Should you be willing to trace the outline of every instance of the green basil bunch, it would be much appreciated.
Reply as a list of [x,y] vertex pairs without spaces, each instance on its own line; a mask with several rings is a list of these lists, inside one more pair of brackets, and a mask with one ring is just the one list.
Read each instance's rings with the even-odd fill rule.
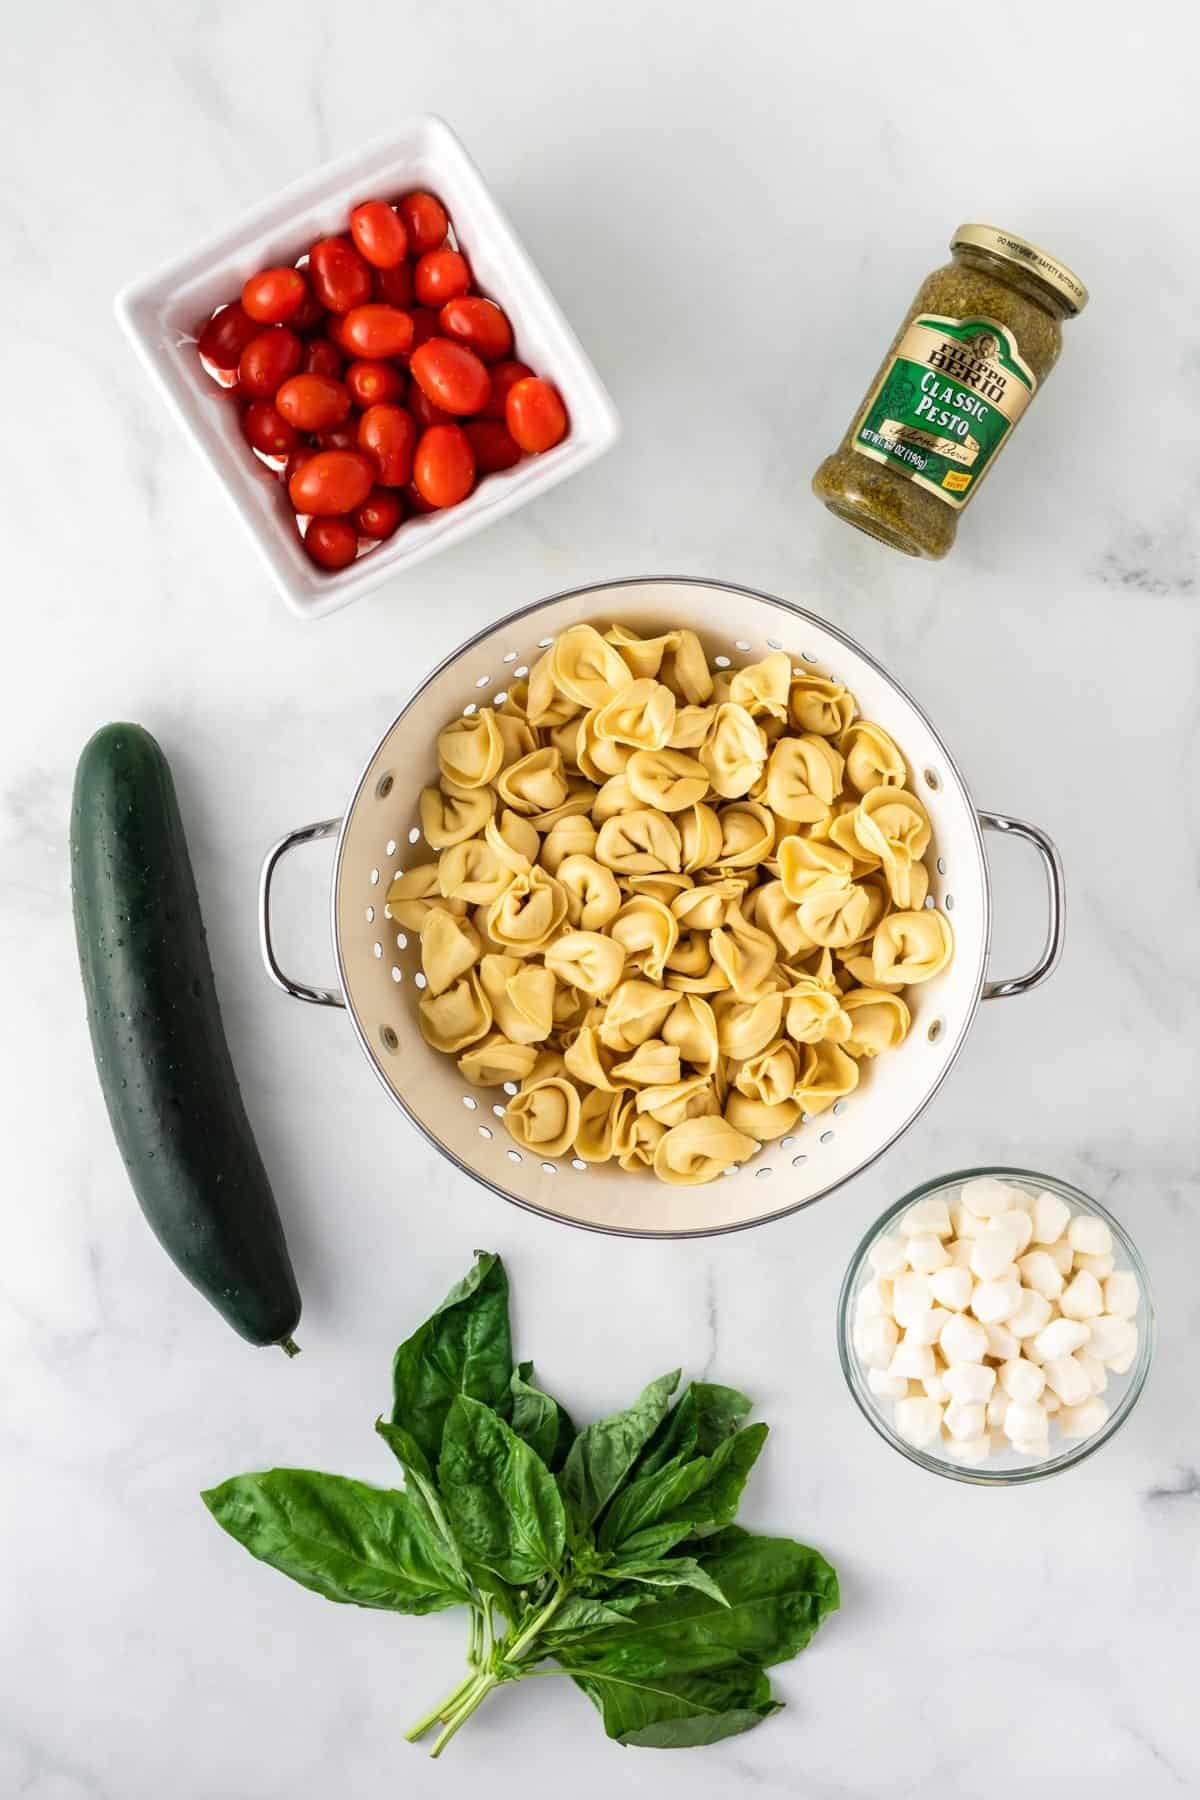
[[432,1751],[436,1757],[491,1690],[534,1673],[567,1674],[595,1704],[609,1736],[624,1744],[669,1748],[707,1744],[750,1729],[778,1709],[765,1670],[798,1654],[839,1601],[836,1573],[817,1552],[791,1540],[751,1534],[733,1524],[745,1482],[768,1434],[765,1424],[745,1424],[752,1403],[737,1391],[701,1381],[690,1384],[673,1406],[679,1371],[652,1380],[629,1408],[577,1430],[564,1408],[534,1383],[532,1363],[512,1364],[506,1273],[498,1255],[479,1253],[472,1271],[395,1354],[392,1417],[376,1426],[404,1470],[404,1490],[385,1490],[343,1477],[289,1468],[235,1477],[202,1496],[217,1522],[255,1556],[330,1600],[415,1615],[466,1605],[470,1615],[466,1675],[411,1728],[410,1741],[440,1726]]

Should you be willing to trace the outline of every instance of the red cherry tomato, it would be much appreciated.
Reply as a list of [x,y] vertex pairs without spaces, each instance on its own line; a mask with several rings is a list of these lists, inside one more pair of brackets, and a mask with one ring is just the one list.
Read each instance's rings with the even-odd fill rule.
[[306,432],[319,432],[340,424],[347,417],[351,402],[348,388],[340,381],[325,375],[301,372],[285,381],[276,394],[275,405],[286,421],[298,430]]
[[402,403],[405,393],[405,378],[394,363],[380,360],[363,359],[352,362],[346,370],[344,380],[354,403],[364,410],[373,405],[385,402]]
[[326,570],[338,570],[346,567],[356,559],[358,547],[358,534],[355,526],[344,518],[328,516],[312,518],[304,537],[306,551],[315,563]]
[[411,307],[414,299],[413,266],[408,262],[402,262],[395,267],[388,269],[375,269],[373,279],[373,297],[376,301],[406,310]]
[[270,400],[254,400],[246,407],[241,419],[243,433],[253,448],[270,457],[286,458],[297,446],[298,436],[293,424],[285,418]]
[[239,302],[234,302],[212,316],[200,331],[197,347],[202,358],[224,373],[230,373],[237,369],[242,352],[260,331],[260,326],[247,315]]
[[352,360],[357,354],[345,337],[345,315],[331,313],[327,315],[325,325],[325,334],[328,339],[345,358]]
[[340,314],[365,303],[371,296],[371,268],[351,242],[343,237],[330,237],[319,241],[311,248],[309,264],[309,280],[318,300],[332,312]]
[[319,452],[311,446],[300,445],[292,451],[288,457],[283,473],[285,485],[290,484],[291,480],[295,473],[314,457]]
[[419,190],[406,196],[397,203],[397,211],[406,228],[410,254],[416,257],[440,247],[445,241],[449,224],[445,210],[434,195]]
[[423,305],[438,309],[447,301],[468,292],[471,282],[470,270],[465,258],[455,250],[435,250],[422,255],[415,265],[414,285],[417,300]]
[[305,343],[301,366],[303,372],[328,376],[337,379],[342,376],[343,364],[340,353],[328,338],[318,337]]
[[419,441],[413,463],[413,481],[423,498],[433,506],[443,508],[457,504],[469,494],[475,482],[475,457],[469,441],[461,428],[453,424],[436,426],[426,431]]
[[483,474],[498,472],[513,466],[521,460],[522,452],[502,422],[492,419],[480,418],[465,421],[462,427],[472,447],[478,470]]
[[364,203],[353,209],[350,216],[350,225],[353,241],[362,256],[376,269],[391,269],[404,262],[408,252],[408,238],[404,222],[387,202],[375,200]]
[[250,277],[243,286],[241,301],[244,310],[250,318],[266,324],[290,323],[303,304],[308,291],[303,275],[293,267],[275,267],[260,272]]
[[429,340],[413,352],[410,358],[410,371],[414,380],[429,399],[448,413],[462,415],[478,412],[486,402],[490,391],[490,379],[485,365],[470,348],[451,339],[437,337]]
[[413,476],[413,456],[418,436],[417,427],[411,415],[402,407],[387,402],[371,406],[363,414],[358,425],[358,442],[360,449],[372,459],[378,484],[387,487],[404,486]]
[[391,357],[407,352],[412,344],[413,326],[410,314],[386,305],[372,304],[357,307],[345,316],[343,338],[357,356],[374,359]]
[[320,451],[301,466],[289,480],[289,496],[297,513],[321,516],[342,515],[358,510],[374,484],[374,467],[369,457],[354,450]]
[[281,384],[298,370],[302,354],[302,342],[294,332],[283,326],[273,326],[259,332],[246,346],[241,355],[238,366],[239,385],[243,393],[253,399],[272,399]]
[[535,377],[527,377],[514,384],[506,396],[506,422],[508,430],[521,449],[534,453],[544,452],[560,441],[567,429],[567,416],[558,392],[548,381]]
[[357,421],[351,417],[341,424],[316,433],[316,443],[320,450],[358,450]]
[[406,510],[409,515],[416,516],[432,513],[438,510],[434,505],[424,498],[414,483],[410,482],[402,491]]
[[507,393],[517,382],[532,375],[532,370],[522,363],[514,360],[504,360],[493,365],[490,370],[491,382],[491,391],[488,401],[481,411],[481,417],[504,421]]
[[299,309],[288,322],[294,330],[304,335],[312,332],[321,327],[329,315],[306,281],[304,299]]
[[427,430],[436,425],[452,424],[456,422],[453,415],[445,411],[429,399],[414,380],[410,387],[407,399],[408,408],[421,430]]
[[479,296],[463,295],[446,302],[439,315],[440,330],[446,336],[465,344],[486,363],[493,363],[509,356],[513,346],[513,334],[508,318],[498,304]]
[[377,540],[387,539],[395,532],[403,516],[403,504],[398,494],[391,489],[375,488],[356,513],[356,522],[359,534]]

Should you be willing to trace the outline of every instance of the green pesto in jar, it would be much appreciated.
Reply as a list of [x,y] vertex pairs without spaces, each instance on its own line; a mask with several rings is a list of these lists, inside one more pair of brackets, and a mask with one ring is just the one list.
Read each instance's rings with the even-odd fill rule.
[[882,542],[913,556],[941,558],[954,543],[959,515],[1059,357],[1062,321],[1077,314],[1087,302],[1087,290],[1071,271],[1031,243],[988,225],[966,224],[951,239],[952,261],[932,272],[922,284],[840,446],[821,465],[813,480],[813,492],[838,516]]

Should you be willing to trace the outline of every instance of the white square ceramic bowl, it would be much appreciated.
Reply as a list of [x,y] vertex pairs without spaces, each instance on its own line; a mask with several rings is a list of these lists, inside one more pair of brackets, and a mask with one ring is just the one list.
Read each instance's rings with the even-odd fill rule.
[[[355,600],[388,578],[501,518],[599,457],[618,439],[621,425],[612,401],[556,302],[457,136],[440,117],[427,115],[411,119],[394,133],[306,175],[242,217],[235,226],[124,289],[115,299],[118,319],[180,423],[217,474],[289,606],[304,617],[321,617]],[[261,267],[292,263],[320,236],[346,231],[351,207],[368,197],[390,198],[425,187],[442,199],[481,290],[505,307],[515,330],[515,354],[560,389],[571,421],[567,438],[551,450],[483,480],[460,506],[407,520],[393,537],[340,572],[324,572],[308,560],[279,478],[253,454],[240,432],[236,406],[203,369],[194,348],[198,330],[217,306],[238,296],[245,278]]]

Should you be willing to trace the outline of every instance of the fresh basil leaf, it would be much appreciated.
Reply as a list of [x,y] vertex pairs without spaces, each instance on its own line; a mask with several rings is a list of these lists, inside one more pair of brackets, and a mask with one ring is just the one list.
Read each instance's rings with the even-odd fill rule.
[[674,1540],[725,1526],[733,1522],[749,1472],[765,1443],[768,1428],[760,1422],[723,1439],[712,1454],[681,1463],[677,1459],[655,1474],[639,1476],[620,1492],[604,1518],[596,1540],[601,1550],[639,1544],[640,1534],[660,1525],[684,1525]]
[[575,1434],[575,1428],[568,1413],[557,1401],[533,1385],[533,1362],[522,1362],[513,1371],[510,1384],[511,1400],[510,1422],[514,1431],[529,1445],[554,1474],[562,1467]]
[[445,1556],[457,1570],[466,1589],[469,1585],[453,1532],[449,1524],[428,1460],[414,1438],[403,1428],[378,1418],[375,1429],[392,1450],[404,1473],[406,1494]]
[[759,1668],[736,1660],[719,1669],[648,1679],[603,1672],[574,1676],[576,1683],[600,1711],[607,1735],[626,1746],[680,1748],[709,1745],[752,1729],[781,1707],[772,1697],[768,1677]]
[[521,1587],[560,1569],[566,1543],[566,1516],[555,1480],[535,1452],[484,1404],[461,1395],[453,1403],[446,1418],[437,1480],[451,1524],[467,1562],[495,1572],[504,1582]]
[[277,1469],[236,1477],[201,1495],[220,1526],[259,1559],[333,1602],[423,1615],[470,1600],[460,1567],[446,1556],[408,1495],[340,1477],[299,1469]]
[[738,1390],[706,1382],[692,1382],[687,1388],[650,1443],[636,1471],[639,1476],[658,1472],[677,1456],[711,1455],[725,1438],[734,1434],[752,1411],[752,1401]]
[[604,1626],[571,1651],[571,1667],[649,1678],[718,1667],[734,1657],[764,1668],[792,1657],[804,1648],[821,1622],[839,1603],[837,1578],[832,1568],[817,1552],[792,1540],[754,1535],[732,1527],[712,1540],[698,1560],[720,1589],[728,1605],[719,1605],[709,1597],[684,1589],[641,1608],[622,1626]]
[[620,1624],[646,1600],[646,1594],[640,1593],[606,1596],[603,1600],[572,1592],[554,1615],[551,1627],[541,1636],[547,1652],[563,1648],[569,1643],[606,1625]]
[[394,1361],[392,1422],[407,1429],[432,1465],[438,1460],[445,1417],[455,1396],[465,1394],[507,1415],[512,1364],[507,1275],[498,1255],[478,1251],[475,1266],[452,1290],[430,1318],[396,1350]]
[[682,1587],[694,1588],[723,1605],[728,1604],[722,1590],[710,1574],[693,1557],[680,1557],[667,1560],[632,1561],[613,1564],[610,1574],[613,1581],[625,1582],[630,1581],[664,1590]]
[[680,1375],[678,1369],[649,1383],[631,1407],[587,1426],[576,1436],[558,1480],[575,1522],[585,1528],[592,1525],[629,1474],[641,1452],[663,1420]]

